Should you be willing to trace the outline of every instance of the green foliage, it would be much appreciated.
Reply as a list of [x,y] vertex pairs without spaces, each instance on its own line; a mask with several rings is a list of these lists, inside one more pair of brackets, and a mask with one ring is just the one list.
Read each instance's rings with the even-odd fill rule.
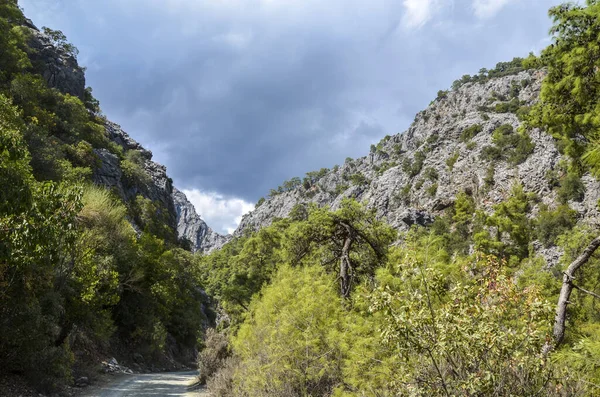
[[535,146],[532,142],[530,137],[525,132],[515,132],[511,125],[505,124],[495,129],[492,135],[493,146],[487,146],[482,149],[481,155],[482,159],[489,161],[505,160],[514,165],[518,165],[527,159],[527,158],[533,151]]
[[514,98],[507,102],[501,102],[496,104],[493,109],[495,113],[517,113],[517,111],[521,108],[521,104],[518,98]]
[[367,291],[357,306],[368,312],[370,316],[361,317],[352,328],[351,347],[344,371],[347,386],[339,389],[337,396],[395,395],[399,389],[408,395],[533,395],[543,390],[545,395],[561,395],[554,391],[563,386],[559,376],[553,376],[553,367],[540,359],[540,347],[544,342],[552,309],[536,289],[519,289],[493,258],[482,258],[470,266],[473,272],[459,274],[449,279],[436,271],[434,257],[415,258],[414,250],[406,250],[395,257],[396,261],[378,273],[375,289]]
[[305,189],[309,189],[313,186],[330,171],[329,170],[328,168],[322,168],[318,171],[314,171],[308,172],[302,181],[302,185]]
[[547,206],[542,205],[535,224],[537,238],[547,247],[555,244],[557,237],[573,228],[575,225],[577,217],[577,212],[572,209],[567,205],[564,204],[559,206],[554,210],[550,210]]
[[42,32],[46,35],[51,39],[53,45],[60,51],[62,51],[76,59],[79,53],[78,49],[72,44],[68,42],[66,37],[61,31],[57,30],[53,30],[47,27],[42,27]]
[[477,75],[464,75],[459,79],[454,81],[451,89],[456,90],[466,83],[475,82],[483,83],[493,78],[516,74],[524,70],[523,63],[523,59],[518,57],[508,62],[500,62],[496,64],[495,68],[489,70],[485,68],[482,68]]
[[261,197],[257,202],[255,205],[255,208],[258,208],[259,207],[266,201],[264,197]]
[[127,185],[131,186],[139,187],[144,190],[152,181],[150,175],[145,171],[144,166],[145,161],[140,151],[130,150],[125,153],[125,157],[121,162],[121,168],[124,181]]
[[414,185],[415,190],[420,190],[424,184],[425,180],[424,179],[420,179],[416,181]]
[[326,274],[320,266],[309,266],[298,268],[284,266],[279,269],[272,283],[265,288],[260,299],[253,302],[248,320],[243,324],[233,342],[234,351],[240,356],[241,363],[234,377],[236,394],[243,396],[288,396],[329,395],[333,388],[342,380],[339,360],[342,343],[340,336],[344,322],[342,306],[334,285],[334,278]]
[[346,191],[349,187],[349,185],[345,184],[338,184],[337,186],[336,184],[335,194],[338,195],[339,195]]
[[353,184],[357,186],[361,186],[365,185],[369,183],[366,177],[362,173],[358,172],[349,176],[349,179],[352,183]]
[[413,177],[417,175],[421,172],[426,156],[422,151],[417,151],[414,156],[412,160],[408,158],[404,159],[402,166],[402,170],[406,173],[411,177]]
[[527,125],[544,128],[557,139],[561,141],[565,152],[578,164],[581,160],[596,176],[600,167],[599,146],[597,142],[597,132],[600,125],[599,111],[597,104],[600,97],[600,89],[596,83],[596,71],[600,61],[600,49],[598,45],[598,36],[600,32],[600,4],[595,1],[589,1],[587,6],[574,3],[569,3],[551,8],[549,14],[553,21],[552,32],[554,44],[546,48],[538,59],[532,58],[530,62],[542,64],[549,71],[543,82],[539,103],[533,107]]
[[431,197],[435,197],[436,193],[437,193],[438,185],[439,184],[435,183],[431,185],[426,189],[427,194]]
[[217,299],[230,316],[234,325],[238,323],[242,313],[246,311],[251,299],[271,278],[279,263],[283,262],[283,254],[281,250],[282,241],[285,237],[284,231],[289,227],[289,220],[280,220],[267,227],[262,229],[254,235],[238,238],[227,244],[221,249],[201,258],[200,267],[203,278],[203,282],[209,294]]
[[479,133],[483,131],[483,127],[479,124],[475,124],[463,130],[460,136],[460,141],[465,142],[469,141],[473,138]]
[[459,158],[460,157],[460,153],[457,149],[457,151],[454,151],[452,155],[449,156],[446,160],[446,164],[448,167],[450,171],[452,171],[455,164]]
[[484,185],[486,188],[490,188],[494,185],[495,181],[495,168],[494,164],[490,164],[486,170],[486,174],[483,181],[484,181]]
[[515,265],[519,261],[528,256],[528,247],[532,234],[532,225],[527,215],[530,210],[531,202],[533,198],[532,194],[525,193],[521,185],[515,184],[512,188],[509,198],[506,201],[494,206],[494,213],[489,216],[483,214],[479,214],[482,222],[485,227],[484,229],[474,234],[475,248],[483,252],[508,260],[511,265]]
[[412,187],[413,186],[409,183],[408,183],[400,189],[397,193],[394,198],[398,203],[406,205],[409,205],[410,201],[410,194]]
[[583,184],[579,175],[573,172],[568,172],[564,177],[560,179],[560,186],[557,191],[557,195],[561,203],[565,204],[566,203],[571,200],[579,202],[582,201],[585,195],[585,187]]
[[377,170],[377,174],[379,175],[383,175],[386,171],[392,168],[397,166],[397,163],[392,161],[386,161],[381,164]]
[[423,173],[424,178],[425,178],[431,181],[435,181],[438,179],[439,175],[438,171],[435,168],[431,167],[427,167],[424,171],[424,175]]
[[[159,353],[167,347],[165,342],[168,338],[182,348],[195,349],[201,329],[208,320],[204,318],[206,298],[201,294],[197,259],[187,252],[174,247],[177,242],[168,210],[143,196],[150,178],[143,168],[144,159],[138,151],[123,152],[122,148],[109,141],[97,101],[93,97],[91,89],[86,90],[83,100],[50,88],[40,73],[43,65],[30,63],[29,34],[16,1],[8,0],[0,3],[0,181],[3,187],[0,192],[0,362],[0,377],[8,372],[24,373],[35,386],[46,391],[53,391],[71,382],[74,359],[72,341],[84,339],[87,343],[105,346],[113,336],[125,345],[144,351]],[[133,193],[143,195],[137,200],[123,201],[106,190],[91,184],[92,173],[100,165],[94,149],[109,149],[122,160],[123,179]],[[77,52],[61,32],[44,29],[56,47],[73,57]],[[144,231],[139,237],[130,224],[132,218]]]

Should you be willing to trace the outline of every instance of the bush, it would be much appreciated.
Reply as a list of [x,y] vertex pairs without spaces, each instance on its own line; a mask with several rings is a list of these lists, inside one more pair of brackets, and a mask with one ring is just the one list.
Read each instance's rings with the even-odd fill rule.
[[484,181],[484,187],[489,188],[493,186],[495,182],[494,178],[495,176],[495,168],[493,164],[490,164],[486,171],[486,174],[483,181]]
[[519,109],[521,105],[519,100],[517,99],[519,98],[513,98],[511,101],[498,103],[495,105],[494,110],[497,113],[516,113]]
[[209,392],[212,397],[230,397],[234,395],[234,377],[239,365],[239,360],[235,357],[229,357],[224,360],[223,364],[214,375],[207,380],[206,385]]
[[412,188],[412,184],[408,183],[400,189],[400,191],[396,194],[395,199],[400,203],[405,205],[409,205],[410,203],[410,192]]
[[438,187],[438,184],[436,183],[434,183],[426,189],[427,194],[431,197],[433,197],[436,195]]
[[446,159],[446,164],[448,167],[450,171],[452,171],[454,166],[458,159],[460,155],[459,151],[456,151]]
[[344,314],[333,278],[326,274],[321,266],[294,268],[284,266],[279,270],[272,283],[263,290],[261,298],[252,303],[248,319],[241,327],[233,342],[234,348],[241,360],[239,370],[235,375],[235,384],[240,394],[248,396],[315,396],[330,395],[333,389],[341,380],[340,366],[341,334]]
[[366,177],[361,173],[355,173],[351,175],[350,174],[349,180],[355,185],[360,186],[368,184],[368,181]]
[[431,181],[435,181],[438,179],[439,175],[438,171],[435,168],[431,167],[427,167],[424,172],[424,177],[427,179]]
[[518,165],[527,159],[527,158],[533,151],[535,146],[532,142],[530,137],[525,132],[515,132],[512,126],[508,124],[504,124],[494,130],[492,136],[493,146],[487,146],[482,149],[481,158],[488,161],[505,160],[514,165]]
[[151,176],[145,171],[144,166],[145,161],[140,151],[135,150],[128,150],[125,154],[125,158],[121,162],[122,175],[127,185],[143,188],[147,187],[152,181]]
[[349,187],[347,184],[337,184],[335,190],[335,194],[337,195],[341,194],[346,191]]
[[479,133],[483,131],[483,127],[479,124],[475,124],[463,130],[460,136],[460,141],[465,142],[469,141],[473,138]]
[[558,197],[561,203],[566,203],[571,200],[578,202],[582,201],[585,195],[585,187],[582,182],[579,176],[576,173],[570,172],[560,180],[560,187],[557,192]]
[[538,239],[547,247],[554,245],[558,236],[572,229],[575,225],[577,217],[577,212],[564,203],[552,211],[544,204],[541,208],[539,214],[535,222],[536,227],[535,232]]
[[255,205],[255,209],[259,207],[266,201],[264,197],[261,197],[257,202]]
[[220,368],[224,367],[225,361],[229,358],[230,354],[229,346],[227,336],[218,332],[214,328],[209,328],[206,333],[204,347],[198,356],[199,383],[205,384],[209,378],[213,377]]
[[408,158],[403,161],[402,166],[403,171],[411,177],[415,176],[421,172],[426,156],[422,151],[417,151],[414,156],[412,161]]

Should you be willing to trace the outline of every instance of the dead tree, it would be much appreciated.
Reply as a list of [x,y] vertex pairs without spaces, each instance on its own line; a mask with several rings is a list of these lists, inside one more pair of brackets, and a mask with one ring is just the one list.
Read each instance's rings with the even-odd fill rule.
[[574,284],[575,277],[574,276],[577,270],[586,263],[593,254],[600,246],[600,236],[593,239],[580,256],[574,260],[563,274],[563,280],[560,294],[556,309],[556,314],[553,332],[555,347],[558,347],[563,341],[565,333],[565,325],[567,313],[567,308],[573,288],[600,299],[600,296],[592,292],[579,287]]

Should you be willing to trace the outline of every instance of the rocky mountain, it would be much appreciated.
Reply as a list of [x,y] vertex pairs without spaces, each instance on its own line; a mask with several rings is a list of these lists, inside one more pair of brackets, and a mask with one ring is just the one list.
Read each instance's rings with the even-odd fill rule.
[[[158,204],[159,208],[166,210],[164,218],[172,230],[176,231],[179,238],[189,240],[193,251],[207,252],[221,246],[230,238],[222,236],[210,229],[197,213],[184,194],[173,186],[172,180],[167,174],[166,167],[152,160],[152,153],[132,138],[116,123],[105,120],[106,135],[111,142],[122,148],[123,153],[136,152],[147,183],[143,184],[126,183],[122,167],[122,159],[112,151],[102,148],[93,150],[99,161],[93,176],[94,181],[111,189],[127,202],[134,200],[138,194]],[[30,46],[33,50],[31,60],[49,86],[84,100],[86,95],[84,71],[78,64],[73,54],[56,42],[56,39],[41,31],[28,20],[25,25],[31,30]]]
[[[399,230],[405,230],[413,224],[429,224],[446,208],[452,205],[458,193],[464,191],[472,195],[478,207],[490,211],[494,205],[506,199],[514,183],[521,183],[526,191],[536,193],[540,200],[531,213],[536,213],[542,203],[555,207],[558,203],[555,177],[562,172],[561,156],[552,137],[540,130],[534,129],[522,135],[518,132],[521,122],[518,115],[538,100],[541,83],[545,74],[543,70],[529,70],[506,76],[488,79],[484,82],[468,82],[451,91],[440,91],[437,98],[423,111],[419,112],[406,132],[386,137],[377,145],[372,145],[370,155],[356,159],[347,159],[345,163],[332,169],[308,174],[302,183],[292,183],[293,188],[281,188],[274,192],[253,211],[244,217],[234,235],[240,235],[247,229],[255,229],[269,224],[274,218],[287,216],[296,204],[315,203],[320,206],[328,205],[336,210],[344,198],[350,197],[366,203],[368,207],[376,209],[378,215]],[[600,186],[596,178],[586,175],[581,180],[585,188],[585,196],[568,203],[586,223],[599,224],[600,220],[597,204],[600,193]],[[547,260],[556,260],[556,253],[546,253]]]
[[207,253],[215,249],[219,248],[231,239],[231,236],[222,236],[211,229],[200,217],[196,212],[194,207],[188,200],[185,194],[173,187],[172,197],[177,214],[177,230],[180,238],[185,238],[190,241],[194,251],[199,251]]

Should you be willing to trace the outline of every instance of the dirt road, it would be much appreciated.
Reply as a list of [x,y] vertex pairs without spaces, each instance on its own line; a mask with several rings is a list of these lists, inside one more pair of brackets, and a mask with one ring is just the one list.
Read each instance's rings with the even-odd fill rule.
[[202,390],[194,391],[189,391],[187,387],[195,381],[197,374],[196,370],[191,372],[164,373],[142,374],[129,375],[120,377],[113,382],[103,386],[85,391],[81,396],[90,397],[115,397],[146,396],[161,397],[165,396],[182,397],[209,397],[208,393]]

